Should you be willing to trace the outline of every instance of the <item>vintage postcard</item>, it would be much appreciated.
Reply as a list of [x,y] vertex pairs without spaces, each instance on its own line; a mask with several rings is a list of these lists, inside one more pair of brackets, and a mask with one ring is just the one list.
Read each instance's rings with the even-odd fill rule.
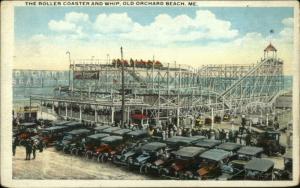
[[295,1],[147,1],[112,1],[98,0],[50,1],[1,1],[1,185],[8,187],[186,187],[211,186],[290,186],[299,184],[299,3]]

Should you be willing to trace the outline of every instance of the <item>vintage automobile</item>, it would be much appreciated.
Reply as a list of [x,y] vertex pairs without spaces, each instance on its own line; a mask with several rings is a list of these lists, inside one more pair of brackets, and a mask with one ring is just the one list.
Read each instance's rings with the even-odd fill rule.
[[259,147],[249,146],[245,146],[241,147],[237,152],[239,161],[240,160],[248,161],[251,160],[253,158],[260,158],[262,153],[263,153],[263,148]]
[[132,141],[133,142],[137,141],[138,140],[145,139],[149,138],[148,132],[145,130],[137,130],[129,132],[124,135],[124,139],[128,142]]
[[282,169],[274,169],[274,173],[276,181],[277,180],[292,180],[293,176],[293,161],[292,150],[288,150],[283,157],[284,159],[284,168]]
[[280,153],[281,154],[283,155],[285,152],[286,148],[279,143],[281,133],[278,131],[264,131],[258,135],[257,140],[256,146],[264,148],[263,149],[265,154],[269,155],[269,156]]
[[209,149],[211,149],[221,144],[221,141],[219,140],[205,139],[203,139],[193,144],[194,146],[201,147]]
[[123,141],[123,137],[121,136],[109,136],[102,139],[101,140],[101,145],[97,148],[96,152],[98,156],[97,157],[97,161],[100,162],[105,162],[109,160],[112,161],[115,156],[116,155],[122,152],[122,151],[125,146],[124,142]]
[[149,142],[150,138],[147,131],[143,130],[134,130],[136,131],[131,131],[124,134],[123,133],[123,138],[124,146],[123,150],[119,153],[115,155],[112,161],[116,164],[119,165],[125,165],[130,168],[128,163],[129,159],[133,158],[141,154],[141,147]]
[[140,169],[139,170],[140,173],[144,173],[146,169],[152,162],[157,160],[167,146],[165,143],[159,142],[151,142],[146,144],[141,147],[141,151],[140,155],[136,156],[135,158],[131,158],[128,160],[130,168],[136,169]]
[[210,150],[203,152],[200,156],[200,163],[199,168],[197,171],[198,179],[206,180],[209,179],[214,179],[222,174],[222,170],[229,161],[230,161],[231,153],[227,151],[219,149],[210,149]]
[[133,130],[127,129],[121,129],[117,130],[113,131],[112,130],[111,135],[122,136],[123,136],[127,133],[131,132]]
[[71,130],[84,128],[83,124],[80,122],[74,121],[70,121],[67,123],[63,125],[67,127],[67,130],[71,131]]
[[46,147],[52,146],[55,142],[62,139],[64,134],[64,130],[65,132],[67,128],[66,126],[52,126],[54,127],[50,127],[43,129],[40,135],[41,135],[41,139],[42,139]]
[[63,126],[71,122],[69,121],[61,120],[57,120],[52,122],[52,126]]
[[104,133],[111,134],[115,131],[121,130],[121,128],[117,127],[108,127],[110,128],[103,129],[99,132]]
[[23,145],[23,141],[27,139],[29,139],[34,136],[37,135],[38,135],[37,124],[32,122],[27,122],[25,123],[21,123],[18,128],[16,133],[13,135],[17,136],[20,141],[20,145]]
[[102,126],[97,126],[93,128],[94,132],[97,133],[101,133],[102,130],[112,127],[108,125],[104,125]]
[[56,142],[55,147],[58,151],[61,150],[63,150],[65,152],[70,152],[71,150],[71,144],[75,143],[75,144],[82,141],[82,137],[83,138],[90,134],[90,130],[84,129],[77,129],[66,133],[65,134],[62,140]]
[[229,180],[240,180],[244,179],[245,171],[244,167],[245,165],[248,161],[235,159],[231,161],[227,164],[222,165],[222,175],[221,175],[215,179],[218,180],[222,180],[220,181]]
[[109,134],[102,133],[98,133],[96,134],[90,135],[86,137],[85,146],[85,155],[84,155],[86,159],[91,159],[98,156],[99,153],[98,150],[100,147],[102,138],[104,138],[110,136]]
[[150,173],[154,175],[159,175],[162,168],[169,166],[169,165],[174,158],[172,152],[176,151],[181,148],[184,147],[191,146],[196,142],[205,138],[204,136],[197,136],[187,137],[179,136],[175,136],[170,138],[169,138],[164,141],[167,145],[167,146],[157,160],[147,164],[145,168],[145,172]]
[[243,146],[241,145],[236,143],[228,142],[224,142],[226,143],[222,143],[221,145],[216,146],[216,149],[219,149],[231,152],[232,154],[236,154],[238,150]]
[[184,179],[193,178],[194,176],[193,172],[197,170],[199,166],[199,155],[205,151],[207,149],[199,147],[189,146],[188,147],[184,147],[176,151],[172,152],[172,156],[168,162],[166,164],[160,171],[161,176],[162,176],[173,179]]
[[248,162],[245,166],[245,175],[244,179],[247,180],[272,180],[273,178],[273,174],[274,162],[270,160],[254,158]]
[[190,137],[178,136],[173,136],[173,137],[166,139],[165,142],[168,146],[170,148],[175,149],[179,149],[180,147],[193,145],[195,143],[201,140],[205,139],[205,137],[203,136],[194,136]]

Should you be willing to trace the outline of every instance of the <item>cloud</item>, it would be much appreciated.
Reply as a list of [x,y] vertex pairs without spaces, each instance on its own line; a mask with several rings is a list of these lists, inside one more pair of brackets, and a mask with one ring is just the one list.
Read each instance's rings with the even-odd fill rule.
[[151,43],[155,43],[164,44],[178,42],[192,42],[198,40],[205,40],[228,39],[232,39],[238,35],[238,31],[231,28],[231,24],[230,22],[218,19],[215,16],[212,12],[204,10],[200,10],[196,12],[196,17],[192,18],[185,15],[180,15],[173,18],[166,14],[161,14],[155,17],[154,22],[144,26],[137,24],[133,27],[132,31],[121,35],[121,37],[137,41],[147,41]]
[[294,31],[294,19],[292,18],[286,18],[282,20],[282,24],[285,26],[279,33],[279,35],[282,41],[285,42],[292,43],[294,38],[293,33],[294,33],[293,29]]
[[79,35],[79,37],[84,35],[83,31],[83,27],[85,26],[89,27],[88,25],[90,24],[89,20],[89,16],[88,14],[73,12],[71,12],[66,14],[63,20],[50,20],[48,24],[49,29],[56,32],[65,33],[74,33]]
[[293,27],[294,23],[294,20],[291,16],[290,18],[286,18],[282,20],[282,23],[287,27]]
[[134,26],[140,25],[138,24],[133,22],[131,18],[126,14],[128,13],[122,13],[118,14],[115,13],[111,14],[99,14],[96,19],[95,23],[93,25],[94,28],[97,32],[106,34],[115,33],[121,33],[130,32]]
[[[51,20],[48,24],[50,30],[64,34],[69,35],[72,39],[86,37],[88,33],[90,38],[101,40],[109,38],[118,38],[122,40],[128,40],[138,42],[145,42],[149,44],[156,44],[164,45],[172,43],[185,42],[192,42],[200,40],[232,39],[238,35],[238,30],[232,29],[229,21],[219,19],[211,12],[207,10],[198,10],[195,17],[190,17],[184,14],[176,16],[174,18],[167,14],[159,14],[154,18],[153,22],[143,25],[132,20],[127,13],[121,13],[101,14],[97,15],[95,21],[91,22],[88,15],[83,13],[71,12],[66,14],[63,20]],[[75,36],[77,34],[80,36]]]

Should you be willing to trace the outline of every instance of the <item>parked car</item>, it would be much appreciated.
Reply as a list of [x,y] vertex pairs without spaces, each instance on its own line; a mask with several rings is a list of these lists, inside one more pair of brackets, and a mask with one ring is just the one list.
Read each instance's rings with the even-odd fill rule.
[[160,171],[161,175],[172,179],[184,179],[194,177],[194,176],[193,172],[197,170],[199,165],[199,155],[205,151],[207,149],[199,147],[189,146],[188,147],[184,147],[174,152],[172,152],[172,157],[168,163],[168,166],[164,166]]
[[93,128],[95,134],[96,133],[101,133],[102,130],[106,129],[111,127],[112,126],[104,125],[102,126],[97,126]]
[[211,149],[221,144],[221,141],[219,140],[205,139],[203,139],[199,141],[195,143],[194,142],[194,146],[201,147],[209,149]]
[[210,179],[214,179],[221,175],[222,174],[222,170],[225,166],[230,161],[231,153],[227,151],[219,149],[210,149],[210,150],[203,152],[200,156],[200,163],[199,168],[197,171],[197,175],[198,175],[200,179],[205,180]]
[[254,158],[248,162],[245,166],[245,180],[272,180],[272,173],[274,166],[274,162],[270,160]]
[[238,150],[243,146],[241,145],[236,143],[228,142],[224,142],[226,143],[222,143],[221,145],[216,146],[216,149],[219,149],[231,152],[232,154],[236,154]]
[[121,130],[121,128],[117,127],[108,127],[110,128],[103,129],[99,132],[104,133],[111,134],[115,131]]
[[66,133],[61,141],[56,142],[55,147],[58,150],[62,150],[66,153],[67,152],[71,152],[71,144],[75,143],[76,144],[77,144],[82,141],[82,137],[83,138],[90,134],[90,130],[84,129],[77,129]]
[[254,158],[260,158],[262,153],[263,153],[263,148],[259,147],[249,146],[244,146],[240,148],[237,152],[238,155],[238,159],[246,161],[252,160],[250,159]]
[[127,129],[120,129],[118,130],[112,131],[112,133],[110,134],[118,136],[123,136],[127,133],[131,132],[133,130]]
[[99,163],[100,162],[105,162],[109,160],[112,161],[115,156],[116,155],[122,152],[123,148],[125,147],[125,143],[123,141],[123,137],[121,136],[109,136],[102,139],[101,140],[101,144],[99,148],[97,149],[98,155],[97,159]]
[[111,136],[108,134],[102,133],[98,133],[96,134],[90,135],[86,137],[85,146],[85,158],[90,159],[95,157],[96,158],[98,157],[101,144],[101,140],[106,137]]
[[41,134],[41,138],[46,146],[48,147],[53,145],[56,141],[61,140],[63,138],[64,132],[67,128],[66,126],[52,126],[54,127],[49,127],[42,130]]
[[281,133],[278,131],[264,131],[258,135],[257,140],[256,146],[264,148],[263,149],[265,154],[269,155],[269,156],[280,153],[281,154],[283,155],[285,152],[286,148],[279,143]]
[[138,168],[140,172],[141,173],[145,172],[152,162],[157,160],[167,146],[165,143],[159,142],[151,142],[146,144],[141,147],[141,154],[134,158],[132,158],[128,161],[131,168]]
[[292,180],[293,178],[293,161],[292,150],[288,150],[283,157],[284,159],[284,168],[282,169],[274,169],[274,173],[276,180]]

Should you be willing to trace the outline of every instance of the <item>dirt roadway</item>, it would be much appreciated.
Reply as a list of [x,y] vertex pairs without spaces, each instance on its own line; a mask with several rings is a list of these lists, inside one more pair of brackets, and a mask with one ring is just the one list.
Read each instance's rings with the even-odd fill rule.
[[77,157],[73,157],[69,155],[66,155],[60,152],[56,152],[54,148],[49,148],[45,150],[41,153],[37,152],[37,158],[34,160],[25,160],[25,147],[17,147],[16,155],[13,159],[13,178],[16,179],[99,179],[106,180],[110,179],[131,180],[138,180],[149,179],[149,177],[140,175],[127,171],[124,169],[115,166],[109,163],[105,164],[101,164],[91,161],[87,161],[81,158]]

